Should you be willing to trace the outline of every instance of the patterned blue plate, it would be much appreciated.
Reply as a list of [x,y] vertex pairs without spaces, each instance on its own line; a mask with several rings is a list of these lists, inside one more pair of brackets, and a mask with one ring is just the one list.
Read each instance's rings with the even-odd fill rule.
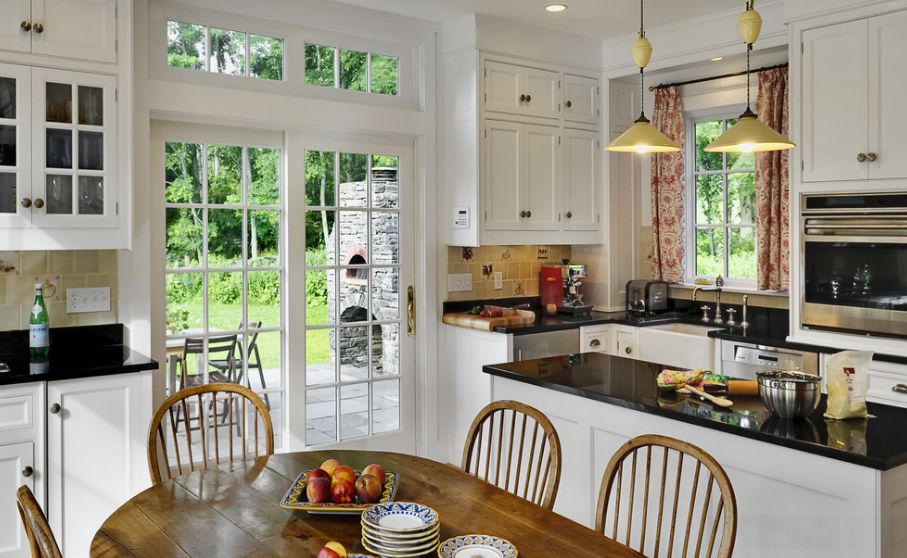
[[438,557],[443,558],[515,558],[519,554],[513,544],[502,538],[487,535],[469,534],[448,539],[441,544],[438,550]]
[[439,519],[437,512],[431,508],[417,503],[407,502],[392,502],[373,505],[362,513],[362,522],[371,526],[377,527],[379,531],[396,532],[407,532],[424,530],[434,526],[438,523]]

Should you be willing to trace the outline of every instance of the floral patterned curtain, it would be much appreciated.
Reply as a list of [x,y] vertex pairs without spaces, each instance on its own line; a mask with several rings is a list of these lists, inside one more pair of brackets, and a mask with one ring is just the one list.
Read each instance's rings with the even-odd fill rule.
[[[651,162],[651,197],[653,240],[652,278],[677,283],[683,279],[684,265],[684,226],[685,188],[684,151],[652,154]],[[679,85],[656,89],[653,125],[669,138],[683,146],[685,133],[681,96]]]
[[[789,205],[790,189],[789,166],[790,150],[757,153],[755,159],[755,172],[757,243],[757,289],[785,290],[789,289],[790,253],[790,228]],[[759,73],[756,109],[761,121],[784,135],[788,136],[788,69],[784,67]]]

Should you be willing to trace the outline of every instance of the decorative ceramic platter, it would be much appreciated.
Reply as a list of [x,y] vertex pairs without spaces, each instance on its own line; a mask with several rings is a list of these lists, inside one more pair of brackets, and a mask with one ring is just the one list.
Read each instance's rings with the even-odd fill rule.
[[443,558],[515,558],[519,554],[513,544],[504,539],[488,535],[469,534],[448,539],[441,544],[438,550],[438,557]]
[[434,527],[424,531],[417,531],[410,533],[395,533],[385,532],[364,522],[361,523],[363,536],[367,536],[375,542],[381,544],[385,543],[389,545],[412,544],[418,544],[426,542],[437,536],[440,530],[440,525],[436,523]]
[[[289,509],[300,510],[315,514],[360,514],[375,504],[359,503],[355,502],[340,504],[332,502],[319,503],[309,502],[306,493],[305,477],[312,471],[308,470],[300,474],[291,486],[289,490],[280,503],[281,507]],[[379,503],[381,504],[393,502],[399,481],[397,472],[386,472],[383,490]],[[361,474],[361,470],[354,470],[357,476]]]
[[427,530],[437,524],[439,520],[438,514],[431,508],[417,503],[407,502],[381,502],[368,508],[362,515],[362,522],[383,532],[400,533]]

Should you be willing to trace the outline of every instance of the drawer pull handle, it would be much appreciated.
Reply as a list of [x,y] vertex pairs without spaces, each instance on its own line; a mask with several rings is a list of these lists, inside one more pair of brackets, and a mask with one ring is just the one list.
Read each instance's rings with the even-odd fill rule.
[[600,340],[596,339],[594,339],[590,341],[590,346],[593,347],[597,347],[601,345],[601,344]]
[[56,403],[55,403],[51,405],[49,410],[51,414],[58,414],[61,412],[62,408],[60,404]]
[[31,466],[27,466],[22,470],[21,474],[23,477],[28,478],[32,476],[34,472],[33,468]]
[[625,353],[628,354],[632,354],[632,348],[628,346],[628,347],[625,348]]
[[903,384],[897,384],[891,388],[893,392],[904,394],[907,394],[907,385]]

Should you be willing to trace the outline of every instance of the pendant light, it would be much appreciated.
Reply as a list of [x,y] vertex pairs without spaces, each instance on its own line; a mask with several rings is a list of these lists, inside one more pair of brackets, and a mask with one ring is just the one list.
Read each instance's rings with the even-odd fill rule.
[[681,150],[680,146],[654,127],[644,113],[644,68],[648,65],[652,51],[652,45],[645,35],[643,11],[643,0],[640,0],[640,25],[639,36],[632,46],[632,54],[635,64],[639,67],[640,75],[640,98],[641,112],[639,117],[630,128],[608,145],[605,150],[615,152],[652,153],[657,152],[676,152]]
[[754,0],[748,0],[745,10],[738,20],[738,29],[743,40],[746,45],[747,79],[747,107],[733,126],[727,130],[704,149],[707,152],[724,152],[741,153],[775,151],[791,149],[796,146],[787,138],[759,120],[756,114],[751,110],[750,101],[750,53],[761,31],[762,20],[760,14],[753,8]]

